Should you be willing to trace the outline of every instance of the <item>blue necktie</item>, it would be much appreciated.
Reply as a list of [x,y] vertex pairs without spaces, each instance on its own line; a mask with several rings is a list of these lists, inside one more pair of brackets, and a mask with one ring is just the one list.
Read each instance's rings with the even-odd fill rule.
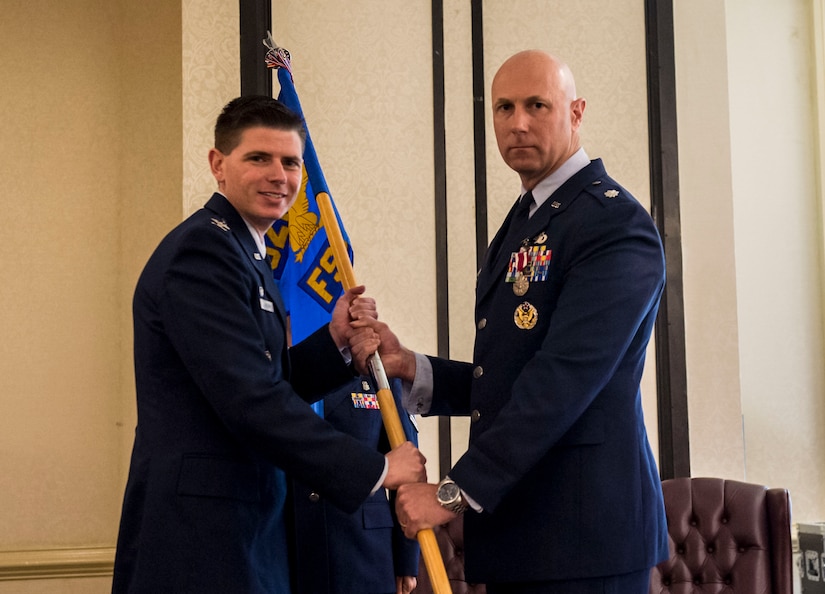
[[529,219],[530,208],[534,202],[532,192],[528,191],[520,198],[513,215],[510,221],[503,239],[501,243],[497,257],[508,251],[514,251],[514,243],[519,243],[524,239],[523,230]]

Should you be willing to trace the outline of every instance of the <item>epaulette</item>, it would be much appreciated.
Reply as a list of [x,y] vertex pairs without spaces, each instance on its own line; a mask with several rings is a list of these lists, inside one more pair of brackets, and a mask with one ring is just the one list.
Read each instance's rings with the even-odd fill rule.
[[601,201],[608,201],[616,198],[624,194],[623,188],[611,180],[607,179],[606,180],[598,179],[593,181],[590,185],[585,188],[585,191]]

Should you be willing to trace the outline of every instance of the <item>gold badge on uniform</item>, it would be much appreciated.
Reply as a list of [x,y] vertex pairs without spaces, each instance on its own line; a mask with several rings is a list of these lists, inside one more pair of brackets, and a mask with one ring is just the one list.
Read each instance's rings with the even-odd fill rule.
[[525,301],[516,308],[514,315],[514,321],[516,326],[520,329],[529,330],[535,327],[538,319],[538,311],[533,305]]

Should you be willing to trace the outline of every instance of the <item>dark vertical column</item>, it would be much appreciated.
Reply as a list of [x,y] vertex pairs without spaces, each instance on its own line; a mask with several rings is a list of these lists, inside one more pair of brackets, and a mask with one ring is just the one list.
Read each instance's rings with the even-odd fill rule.
[[655,328],[659,435],[659,462],[662,479],[690,476],[690,468],[683,287],[679,186],[673,12],[672,0],[645,0],[650,151],[651,204],[653,217],[663,238],[667,271],[667,282]]
[[272,17],[271,0],[239,0],[240,12],[240,61],[241,95],[263,95],[272,96],[272,74],[265,62],[266,49],[263,45],[263,41],[271,27]]
[[[436,279],[437,292],[436,299],[437,342],[438,356],[448,358],[450,345],[449,336],[449,280],[446,171],[445,91],[444,66],[444,37],[443,0],[432,0],[432,45],[434,172]],[[442,478],[451,467],[451,423],[449,417],[439,417],[438,441],[439,445],[439,471]]]
[[485,97],[483,31],[483,0],[471,0],[471,27],[473,91],[474,151],[476,232],[476,250],[477,270],[481,267],[482,261],[489,242],[488,235],[487,176],[486,166]]

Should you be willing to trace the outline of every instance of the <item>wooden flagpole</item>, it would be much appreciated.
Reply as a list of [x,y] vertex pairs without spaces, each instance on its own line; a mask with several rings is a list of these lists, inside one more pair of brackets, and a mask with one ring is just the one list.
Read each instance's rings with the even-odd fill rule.
[[[344,288],[348,289],[357,285],[352,265],[349,259],[345,243],[329,195],[321,191],[316,197],[322,220]],[[378,352],[371,356],[369,361],[370,369],[378,387],[377,397],[382,418],[392,448],[396,448],[405,442],[406,438],[386,374]],[[433,529],[420,530],[416,535],[435,594],[452,594],[451,588],[439,547]]]

